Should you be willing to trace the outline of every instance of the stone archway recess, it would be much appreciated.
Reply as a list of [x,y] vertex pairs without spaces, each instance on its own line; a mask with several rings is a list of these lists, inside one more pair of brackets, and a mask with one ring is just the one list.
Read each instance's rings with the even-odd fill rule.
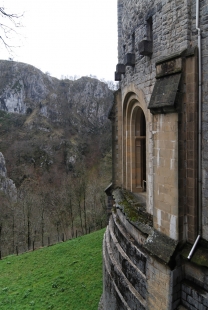
[[136,95],[132,93],[128,95],[128,99],[126,104],[124,105],[123,118],[123,176],[124,186],[129,190],[133,192],[140,192],[144,191],[146,183],[146,122],[145,115],[141,106],[139,102],[135,97]]

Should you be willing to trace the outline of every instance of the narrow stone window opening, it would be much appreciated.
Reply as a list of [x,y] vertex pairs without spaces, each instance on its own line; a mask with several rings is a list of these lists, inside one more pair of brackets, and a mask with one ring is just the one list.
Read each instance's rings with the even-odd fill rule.
[[138,108],[136,113],[135,124],[135,133],[134,137],[135,143],[135,185],[137,191],[146,191],[146,123],[144,114],[141,108]]
[[126,45],[123,45],[123,53],[125,56],[126,52]]
[[133,33],[132,36],[132,53],[135,53],[135,33]]
[[147,40],[152,41],[153,39],[153,25],[152,16],[148,18],[147,23],[147,30],[146,28],[147,34]]
[[145,56],[149,56],[150,58],[153,52],[153,21],[152,16],[147,19],[146,18],[144,33],[144,39],[139,42],[138,46],[139,54]]

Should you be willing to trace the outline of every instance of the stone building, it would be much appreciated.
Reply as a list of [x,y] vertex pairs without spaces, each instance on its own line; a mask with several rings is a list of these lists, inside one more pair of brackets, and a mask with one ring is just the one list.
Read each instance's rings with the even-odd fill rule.
[[116,67],[115,80],[119,81],[120,89],[115,93],[114,104],[108,117],[112,120],[113,143],[113,170],[112,183],[106,191],[113,205],[112,212],[103,242],[104,280],[103,297],[105,310],[140,309],[158,310],[177,309],[208,309],[208,151],[208,12],[208,0],[118,0],[118,63]]

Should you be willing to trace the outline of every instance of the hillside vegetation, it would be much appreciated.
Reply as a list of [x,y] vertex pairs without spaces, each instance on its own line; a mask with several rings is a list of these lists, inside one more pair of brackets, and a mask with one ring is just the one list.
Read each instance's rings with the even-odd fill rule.
[[108,85],[94,78],[84,77],[77,80],[71,80],[67,79],[59,80],[43,73],[35,67],[22,63],[0,60],[0,154],[0,194],[0,255],[6,256],[17,251],[22,252],[69,238],[102,228],[106,222],[106,201],[104,190],[111,181],[111,125],[108,119],[108,112],[113,102],[113,91],[109,89]]
[[47,248],[43,248],[33,252],[22,254],[18,256],[9,256],[0,261],[0,272],[1,276],[0,287],[0,310],[22,310],[26,309],[43,310],[51,309],[58,310],[97,310],[100,297],[102,293],[102,240],[105,229],[62,243]]

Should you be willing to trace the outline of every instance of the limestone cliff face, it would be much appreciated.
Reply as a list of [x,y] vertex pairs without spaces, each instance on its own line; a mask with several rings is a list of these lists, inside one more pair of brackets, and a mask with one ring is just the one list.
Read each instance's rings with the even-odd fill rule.
[[108,88],[107,84],[93,78],[87,77],[83,77],[77,80],[59,80],[43,73],[35,67],[26,64],[0,60],[0,150],[4,155],[7,165],[8,175],[15,183],[17,187],[36,174],[43,176],[47,174],[47,180],[58,180],[57,176],[62,178],[62,173],[72,171],[78,159],[83,160],[90,166],[104,157],[111,147],[111,125],[107,115],[113,101],[113,91]]
[[17,197],[17,190],[15,185],[13,181],[7,177],[7,172],[5,160],[3,155],[0,151],[0,191],[3,191],[11,200],[16,201]]
[[6,61],[0,60],[0,109],[9,112],[14,112],[26,115],[36,112],[36,114],[48,118],[54,122],[61,122],[68,118],[72,119],[75,124],[84,119],[89,123],[99,125],[105,121],[109,107],[112,101],[112,92],[105,83],[101,82],[98,80],[87,77],[83,77],[75,81],[67,80],[59,80],[42,73],[41,71],[34,67],[23,63],[19,63],[11,61]]

